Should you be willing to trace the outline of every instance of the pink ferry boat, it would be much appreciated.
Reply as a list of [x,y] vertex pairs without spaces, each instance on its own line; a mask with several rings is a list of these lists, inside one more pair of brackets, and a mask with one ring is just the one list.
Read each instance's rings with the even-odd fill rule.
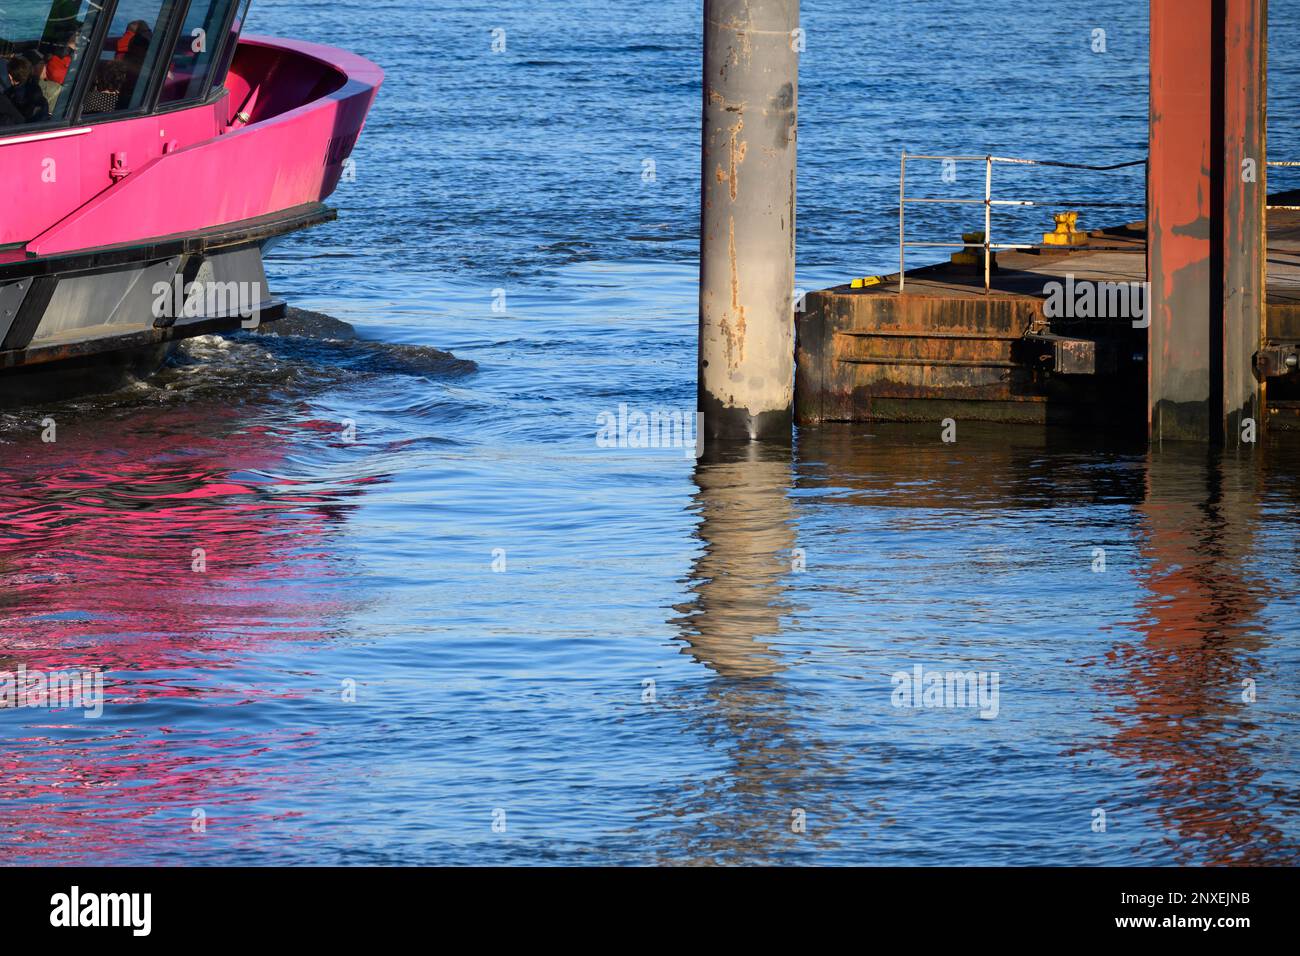
[[331,220],[336,213],[324,204],[341,179],[384,74],[374,63],[340,50],[303,42],[241,35],[250,0],[0,0],[0,398],[19,403],[53,381],[59,393],[103,390],[158,369],[176,340],[274,321],[284,315],[285,303],[270,296],[262,261],[265,246],[278,237]]

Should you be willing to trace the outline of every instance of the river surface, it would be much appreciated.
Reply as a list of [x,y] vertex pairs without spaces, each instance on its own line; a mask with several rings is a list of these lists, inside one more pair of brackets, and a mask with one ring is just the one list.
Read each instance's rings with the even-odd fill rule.
[[[842,426],[800,430],[792,453],[760,449],[695,461],[689,450],[602,447],[597,418],[620,410],[694,410],[700,19],[697,1],[531,3],[255,0],[250,31],[333,43],[374,58],[389,76],[335,202],[340,221],[287,240],[267,258],[272,287],[303,311],[282,332],[189,342],[159,377],[109,397],[0,413],[0,672],[102,670],[105,703],[97,719],[70,708],[0,708],[0,862],[120,864],[1200,864],[1300,862],[1300,601],[1296,594],[1300,453],[1273,444],[1240,458],[1014,428],[965,426],[954,445],[929,426]],[[1146,10],[1130,0],[902,0],[874,3],[806,2],[800,96],[799,283],[809,290],[896,267],[898,152],[987,153],[1100,164],[1142,158],[1146,141]],[[998,170],[1002,194],[1141,201],[1140,173]],[[1300,113],[1300,7],[1272,4],[1273,117]],[[955,183],[918,172],[917,190],[978,195],[981,173],[963,166]],[[974,225],[940,209],[916,213],[915,230],[949,236]],[[933,675],[974,674],[972,699],[924,694]],[[1274,120],[1271,155],[1300,160],[1300,130]],[[1018,238],[1046,228],[1036,213],[998,226]]]

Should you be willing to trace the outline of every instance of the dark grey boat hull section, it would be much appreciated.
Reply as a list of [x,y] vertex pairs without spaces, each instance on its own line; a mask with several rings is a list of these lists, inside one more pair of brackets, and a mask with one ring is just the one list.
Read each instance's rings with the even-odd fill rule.
[[[160,261],[99,271],[29,278],[0,286],[0,340],[10,351],[25,338],[27,350],[45,350],[61,346],[150,332],[164,316],[157,307],[161,289],[172,290],[185,258],[177,256]],[[216,254],[203,260],[196,282],[216,286],[253,287],[258,309],[270,300],[259,249],[253,248]],[[199,299],[194,307],[197,314],[188,314],[161,324],[184,326],[207,318],[242,317],[236,307],[217,310],[225,315],[209,314],[206,299]]]
[[133,367],[136,363],[113,354],[125,351],[148,357],[175,340],[250,327],[282,317],[286,304],[270,296],[262,261],[262,248],[276,237],[334,218],[333,211],[319,203],[197,235],[172,237],[133,247],[118,247],[46,259],[25,259],[0,265],[0,379],[22,368],[72,363],[83,369],[93,366],[97,356],[109,367]]

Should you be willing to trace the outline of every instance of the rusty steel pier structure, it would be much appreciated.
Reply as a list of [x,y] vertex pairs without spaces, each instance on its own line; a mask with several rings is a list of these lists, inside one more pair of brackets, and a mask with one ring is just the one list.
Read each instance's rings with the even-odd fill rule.
[[[994,207],[1018,203],[993,198],[992,179],[996,163],[1025,161],[1008,157],[904,157],[900,177],[900,265],[898,273],[808,294],[796,321],[795,421],[968,420],[1097,426],[1146,435],[1153,442],[1181,440],[1232,447],[1254,444],[1265,427],[1300,429],[1300,194],[1268,197],[1266,136],[1267,0],[1150,0],[1150,128],[1145,221],[1077,234],[1067,212],[1058,217],[1058,234],[1033,244],[993,243],[988,225]],[[902,219],[910,201],[905,185],[908,160],[976,161],[985,165],[984,233],[966,234],[962,243],[907,243]],[[1092,284],[1100,307],[1087,318],[1064,317],[1048,307],[1051,287]],[[907,271],[904,250],[914,245],[966,246],[950,263]],[[1116,295],[1142,287],[1142,315],[1115,312]]]

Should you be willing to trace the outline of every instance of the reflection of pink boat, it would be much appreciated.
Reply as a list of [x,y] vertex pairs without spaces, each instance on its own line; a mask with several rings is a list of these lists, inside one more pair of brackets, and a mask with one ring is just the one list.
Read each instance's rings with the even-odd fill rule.
[[[307,43],[240,36],[249,0],[28,0],[0,9],[0,67],[10,88],[0,94],[30,112],[20,120],[0,119],[0,391],[22,392],[28,369],[57,370],[84,387],[94,378],[89,372],[156,366],[172,341],[279,318],[285,306],[268,295],[261,251],[270,239],[329,220],[335,213],[321,203],[336,188],[383,77],[379,67],[350,53]],[[35,82],[46,100],[27,95]]]

